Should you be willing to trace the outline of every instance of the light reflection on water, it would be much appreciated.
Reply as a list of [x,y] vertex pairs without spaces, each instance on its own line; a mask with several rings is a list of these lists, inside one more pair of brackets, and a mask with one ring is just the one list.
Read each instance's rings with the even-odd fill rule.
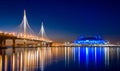
[[[90,70],[88,69],[95,70],[105,70],[116,69],[120,70],[119,67],[120,63],[119,61],[120,49],[116,47],[82,47],[50,47],[48,48],[44,47],[38,48],[21,48],[11,49],[11,48],[4,50],[0,50],[0,71],[59,71],[64,70],[68,71],[75,70]],[[61,69],[54,68],[58,66]],[[51,68],[53,69],[50,69]]]

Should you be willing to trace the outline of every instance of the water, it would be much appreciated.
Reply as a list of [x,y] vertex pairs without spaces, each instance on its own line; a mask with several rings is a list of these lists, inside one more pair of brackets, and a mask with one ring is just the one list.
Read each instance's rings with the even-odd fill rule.
[[91,71],[89,70],[96,71],[120,71],[120,48],[118,47],[50,47],[48,48],[44,47],[41,47],[37,48],[21,48],[11,49],[13,48],[5,49],[0,49],[0,71]]

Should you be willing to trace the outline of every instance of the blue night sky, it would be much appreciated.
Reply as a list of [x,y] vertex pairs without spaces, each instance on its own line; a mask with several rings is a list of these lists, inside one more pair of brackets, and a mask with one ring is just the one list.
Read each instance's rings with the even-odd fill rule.
[[60,41],[62,40],[67,41],[71,41],[77,39],[78,36],[82,35],[86,35],[90,36],[92,35],[99,34],[106,38],[106,39],[109,38],[120,39],[120,2],[115,0],[0,0],[0,30],[10,30],[16,27],[21,23],[23,16],[23,10],[26,9],[28,21],[32,29],[37,33],[39,32],[42,20],[44,22],[44,26],[47,34],[49,38],[56,41]]

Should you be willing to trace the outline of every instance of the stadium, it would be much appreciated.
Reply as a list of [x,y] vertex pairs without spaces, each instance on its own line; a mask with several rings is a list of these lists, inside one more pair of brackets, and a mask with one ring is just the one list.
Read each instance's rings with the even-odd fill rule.
[[100,37],[102,36],[89,37],[84,37],[83,36],[79,37],[76,41],[75,39],[74,44],[89,45],[99,45],[106,44],[108,42]]

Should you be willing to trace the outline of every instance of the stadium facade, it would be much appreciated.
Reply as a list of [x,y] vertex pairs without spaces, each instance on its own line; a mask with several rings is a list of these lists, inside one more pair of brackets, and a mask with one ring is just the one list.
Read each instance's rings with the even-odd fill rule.
[[74,44],[89,45],[97,45],[106,44],[108,42],[100,37],[102,36],[89,37],[84,37],[83,36],[79,37],[76,41],[75,39]]

